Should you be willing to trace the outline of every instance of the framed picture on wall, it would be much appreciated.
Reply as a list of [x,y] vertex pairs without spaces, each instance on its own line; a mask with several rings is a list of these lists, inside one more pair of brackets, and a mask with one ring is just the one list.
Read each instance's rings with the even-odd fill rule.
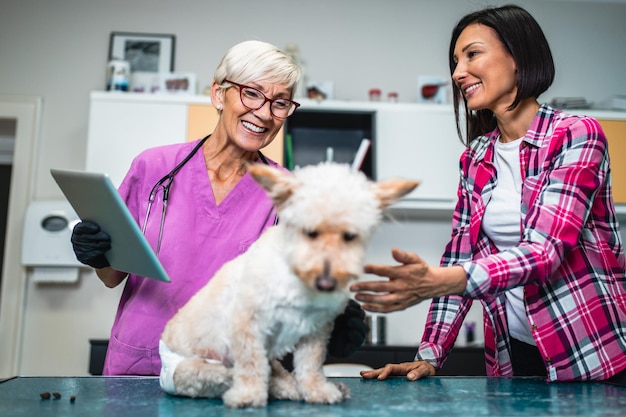
[[124,32],[112,32],[110,38],[109,53],[108,60],[121,59],[130,62],[131,72],[156,73],[174,72],[175,35],[169,34],[155,34]]

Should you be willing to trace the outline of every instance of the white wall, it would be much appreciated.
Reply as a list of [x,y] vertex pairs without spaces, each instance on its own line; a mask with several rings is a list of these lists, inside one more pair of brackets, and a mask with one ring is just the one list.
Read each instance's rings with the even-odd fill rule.
[[[366,99],[369,87],[380,87],[383,91],[398,90],[400,101],[414,101],[417,96],[416,78],[418,74],[447,74],[447,50],[451,29],[460,16],[485,4],[504,4],[508,0],[328,0],[306,1],[299,0],[235,1],[180,0],[175,2],[138,0],[3,0],[0,10],[0,93],[38,95],[45,97],[41,168],[36,182],[38,197],[55,197],[59,194],[46,169],[52,167],[82,168],[84,164],[85,142],[89,91],[103,89],[110,31],[172,33],[176,35],[176,70],[197,72],[201,89],[209,83],[214,69],[224,51],[238,41],[249,38],[260,38],[282,46],[294,41],[301,49],[310,79],[334,80],[337,99]],[[544,98],[559,96],[584,96],[593,102],[613,94],[626,94],[622,73],[626,65],[623,42],[626,38],[626,5],[601,2],[592,3],[564,1],[527,0],[520,2],[538,17],[552,46],[557,64],[557,79]]]
[[[176,70],[197,72],[200,89],[209,83],[214,69],[224,51],[236,42],[250,38],[258,38],[283,46],[293,41],[301,48],[309,78],[317,80],[334,80],[336,99],[365,100],[370,87],[399,92],[399,101],[415,101],[417,96],[416,77],[420,74],[447,74],[447,53],[450,31],[460,16],[483,5],[509,3],[501,0],[323,0],[311,1],[287,0],[245,0],[214,2],[195,0],[180,0],[175,2],[139,0],[2,0],[0,4],[0,94],[42,96],[44,101],[38,167],[34,173],[35,195],[37,199],[60,198],[61,194],[48,173],[51,167],[84,168],[89,91],[103,89],[110,31],[125,31],[176,34]],[[623,44],[626,37],[626,6],[623,2],[526,0],[517,2],[532,12],[543,27],[552,46],[557,66],[557,80],[543,98],[547,101],[556,96],[583,96],[594,102],[614,94],[626,94],[623,76],[626,60]],[[87,373],[88,338],[107,338],[120,290],[109,291],[99,284],[92,273],[87,273],[76,286],[46,286],[28,284],[23,356],[17,373],[39,375]],[[404,246],[421,254],[429,261],[436,263],[449,231],[448,221],[407,223],[399,229],[386,225],[377,236],[371,252],[372,261],[387,262],[390,245]],[[390,342],[413,344],[420,338],[424,306],[392,316]]]

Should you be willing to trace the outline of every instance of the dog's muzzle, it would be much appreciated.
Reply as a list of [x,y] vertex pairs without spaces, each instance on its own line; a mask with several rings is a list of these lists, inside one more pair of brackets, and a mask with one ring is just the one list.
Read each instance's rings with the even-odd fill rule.
[[316,288],[320,291],[327,292],[334,291],[337,286],[337,280],[331,276],[330,271],[330,262],[325,260],[324,264],[324,268],[322,276],[316,278],[315,283]]

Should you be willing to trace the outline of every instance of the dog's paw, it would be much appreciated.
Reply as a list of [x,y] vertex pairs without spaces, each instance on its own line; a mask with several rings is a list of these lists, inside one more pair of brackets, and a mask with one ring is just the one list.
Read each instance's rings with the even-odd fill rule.
[[350,398],[350,391],[348,387],[341,383],[335,383],[327,381],[311,388],[304,394],[304,400],[309,403],[335,404],[341,402],[346,399]]
[[236,385],[223,394],[223,400],[225,405],[231,408],[260,407],[266,407],[268,399],[268,394],[266,390],[261,390],[250,387],[242,386],[236,387]]
[[350,390],[345,384],[341,383],[334,383],[337,387],[342,393],[343,397],[344,400],[350,398]]
[[296,379],[293,375],[289,374],[287,375],[282,375],[278,377],[271,377],[269,385],[269,394],[270,398],[280,400],[302,400],[302,396],[298,388]]

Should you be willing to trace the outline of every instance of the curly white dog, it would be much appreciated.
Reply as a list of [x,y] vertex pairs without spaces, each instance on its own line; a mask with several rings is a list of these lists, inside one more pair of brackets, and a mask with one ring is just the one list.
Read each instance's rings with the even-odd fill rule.
[[[349,299],[348,284],[362,274],[366,246],[386,207],[413,190],[420,183],[400,179],[376,182],[369,181],[362,173],[352,171],[348,165],[325,163],[300,169],[293,175],[262,164],[251,165],[248,170],[258,183],[267,190],[279,212],[280,223],[266,231],[244,254],[225,264],[207,284],[166,324],[159,348],[163,365],[160,377],[161,387],[170,394],[194,397],[222,397],[228,407],[261,407],[267,405],[268,398],[302,400],[312,403],[338,403],[349,397],[349,389],[342,384],[328,381],[322,371],[328,339],[336,316],[343,312]],[[293,353],[294,371],[290,374],[278,361],[289,352]]]

